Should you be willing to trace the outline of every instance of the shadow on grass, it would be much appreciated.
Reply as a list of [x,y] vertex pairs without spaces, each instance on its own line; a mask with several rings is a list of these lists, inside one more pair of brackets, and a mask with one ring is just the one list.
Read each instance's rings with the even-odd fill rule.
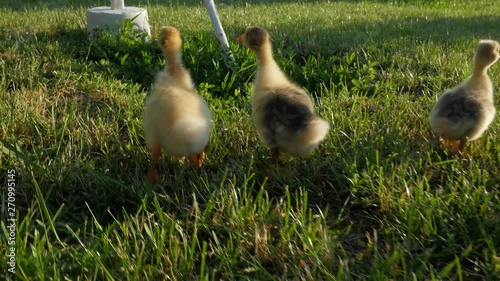
[[[334,28],[317,28],[311,32],[300,27],[307,26],[307,22],[295,22],[282,26],[276,26],[269,28],[273,40],[275,57],[286,72],[290,74],[292,80],[305,87],[311,92],[319,93],[332,85],[343,85],[349,88],[360,86],[362,91],[369,95],[374,94],[386,68],[393,67],[393,53],[412,52],[416,46],[429,42],[452,48],[454,44],[459,44],[476,39],[490,38],[496,34],[496,26],[500,26],[500,17],[473,17],[469,18],[443,18],[431,20],[409,18],[402,21],[393,20],[362,23],[350,23]],[[156,39],[149,41],[127,29],[119,36],[103,36],[94,41],[88,40],[86,30],[59,28],[49,33],[37,34],[40,43],[57,41],[65,54],[80,64],[90,63],[95,72],[103,73],[116,79],[139,84],[142,90],[149,91],[156,75],[166,64]],[[244,84],[248,82],[255,68],[251,67],[231,76],[220,55],[219,46],[212,32],[205,32],[201,34],[191,34],[187,30],[183,34],[183,62],[190,71],[195,84],[206,83],[212,96],[221,97],[231,97]],[[249,52],[232,40],[240,35],[244,27],[227,27],[227,33],[238,64],[248,64],[256,60]],[[434,72],[426,73],[424,64],[422,75],[436,76]],[[472,51],[463,55],[468,58],[472,56]],[[308,69],[314,69],[314,73],[307,73]],[[157,36],[153,30],[153,39]]]
[[[102,34],[95,40],[88,39],[86,30],[59,28],[49,33],[36,34],[37,44],[58,42],[58,47],[61,48],[64,56],[76,62],[74,71],[79,71],[79,66],[86,65],[91,67],[94,72],[101,73],[105,76],[128,83],[134,83],[140,85],[141,90],[147,91],[151,90],[156,74],[165,68],[165,59],[156,39],[157,35],[155,31],[152,40],[146,39],[145,35],[130,28],[126,27],[118,35]],[[232,96],[240,91],[241,86],[250,78],[243,78],[240,82],[236,74],[231,74],[224,62],[219,49],[219,44],[212,32],[207,32],[196,34],[181,31],[183,35],[183,45],[182,54],[184,66],[190,71],[193,80],[198,87],[203,83],[211,95],[217,97]],[[244,73],[250,73],[254,70],[250,69]]]
[[[81,7],[86,7],[90,8],[95,7],[110,7],[110,0],[79,0],[75,1],[59,0],[53,0],[49,1],[43,0],[25,0],[21,1],[15,0],[3,0],[0,4],[0,8],[7,8],[16,11],[23,11],[28,9],[43,8],[52,10],[72,8],[76,6]],[[125,0],[125,6],[147,7],[154,8],[157,6],[165,7],[170,6],[184,6],[191,7],[203,5],[203,2],[198,0],[176,0],[172,1],[152,0],[145,1],[139,0]],[[232,2],[229,0],[223,1],[227,4]]]
[[[3,0],[0,4],[0,8],[7,8],[16,11],[23,11],[27,9],[44,8],[53,10],[67,8],[76,6],[93,7],[110,7],[110,0],[74,0],[70,1],[64,0],[53,0],[49,1],[43,0],[26,0],[22,1],[14,0]],[[150,8],[180,6],[191,7],[204,6],[204,0],[175,0],[171,1],[159,0],[127,0],[125,2],[125,6],[133,6]],[[286,3],[290,3],[290,0],[275,0],[271,1],[267,0],[214,0],[216,6],[229,5],[234,6],[257,5],[277,5]],[[302,3],[310,3],[321,2],[320,0],[301,0]]]
[[[432,42],[438,44],[452,45],[458,42],[489,38],[497,40],[500,17],[496,16],[475,16],[459,18],[455,17],[441,18],[428,20],[423,17],[406,18],[403,20],[391,19],[358,23],[354,22],[345,24],[331,28],[315,28],[311,31],[302,27],[310,25],[307,21],[296,21],[285,25],[269,27],[270,34],[274,39],[275,48],[294,51],[300,55],[312,54],[327,55],[334,55],[343,54],[353,49],[362,48],[378,49],[385,46],[388,52],[394,52],[394,48],[407,49],[413,49],[416,45],[427,42]],[[231,32],[237,32],[233,28]]]
[[[470,51],[462,55],[467,61],[471,61],[476,40],[489,38],[496,39],[497,28],[500,24],[500,17],[490,16],[481,17],[477,16],[467,18],[441,18],[429,20],[418,18],[407,18],[403,20],[390,19],[383,21],[374,21],[359,23],[354,22],[332,27],[303,28],[312,25],[306,21],[296,21],[271,27],[263,26],[269,31],[273,41],[274,55],[278,63],[291,79],[311,92],[320,93],[336,84],[341,88],[354,89],[362,95],[374,95],[388,87],[395,92],[420,93],[431,85],[443,83],[442,70],[436,69],[431,60],[440,54],[430,53],[427,59],[424,54],[415,62],[416,48],[423,47],[419,54],[437,46],[441,47],[437,52],[441,51],[445,56],[447,48],[463,48],[470,45]],[[397,82],[387,80],[387,72],[406,72],[410,70],[406,68],[408,63],[416,66],[416,70],[429,85],[401,85]],[[229,27],[227,30],[228,38],[237,38],[242,32],[242,28]],[[402,64],[396,60],[403,60]]]

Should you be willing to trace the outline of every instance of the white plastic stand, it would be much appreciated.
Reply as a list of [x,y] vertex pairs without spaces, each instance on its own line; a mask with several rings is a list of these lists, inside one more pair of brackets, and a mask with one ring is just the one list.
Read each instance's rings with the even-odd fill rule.
[[147,10],[139,7],[125,7],[124,0],[111,0],[111,7],[96,7],[87,10],[87,30],[92,38],[94,29],[104,29],[108,28],[108,32],[111,34],[117,34],[122,23],[126,19],[130,19],[134,24],[136,28],[145,32],[149,37],[151,36],[148,18]]

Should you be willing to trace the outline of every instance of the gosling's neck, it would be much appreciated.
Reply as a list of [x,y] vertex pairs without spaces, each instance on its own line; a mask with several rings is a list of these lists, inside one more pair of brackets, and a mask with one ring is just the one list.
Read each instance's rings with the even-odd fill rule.
[[490,66],[490,65],[481,64],[477,63],[475,63],[473,69],[473,71],[472,76],[475,77],[479,78],[481,77],[488,76],[488,73],[487,73]]
[[490,78],[488,74],[488,70],[491,64],[482,63],[475,60],[472,74],[462,83],[462,86],[466,87],[467,89],[476,91],[476,93],[488,99],[493,99],[493,86]]
[[165,50],[164,53],[165,58],[167,63],[166,68],[170,75],[175,76],[184,68],[182,64],[181,54],[179,50]]
[[180,51],[174,51],[166,50],[164,53],[167,63],[165,67],[165,70],[172,79],[171,81],[181,87],[185,88],[189,90],[193,90],[194,88],[189,72],[183,65]]
[[289,85],[290,83],[285,75],[277,64],[273,57],[271,44],[269,42],[264,44],[257,49],[253,50],[256,55],[257,60],[258,68],[256,75],[255,84],[255,91],[266,90],[277,87]]
[[272,48],[271,44],[268,42],[266,43],[265,43],[261,46],[254,49],[253,50],[256,56],[259,68],[267,67],[268,66],[275,65],[276,63],[273,57],[272,52]]

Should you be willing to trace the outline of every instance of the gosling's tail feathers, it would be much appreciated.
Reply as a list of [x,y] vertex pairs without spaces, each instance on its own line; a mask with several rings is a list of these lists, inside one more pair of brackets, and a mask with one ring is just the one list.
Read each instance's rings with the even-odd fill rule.
[[436,136],[441,137],[444,139],[457,140],[467,135],[467,133],[471,128],[473,124],[471,123],[465,124],[464,121],[460,122],[455,122],[447,118],[432,116],[430,119],[431,128],[433,132]]
[[[306,126],[299,130],[294,132],[290,131],[276,137],[276,148],[277,147],[284,152],[287,152],[293,155],[300,156],[305,156],[311,152],[318,147],[321,142],[325,139],[328,132],[330,128],[330,124],[323,119],[317,116],[314,116],[308,121]],[[273,148],[275,145],[271,145]]]
[[448,118],[439,117],[431,116],[430,122],[432,131],[435,135],[447,140],[458,140],[467,138],[469,140],[474,140],[479,138],[483,134],[494,119],[494,113],[492,114],[482,116],[481,120],[473,118],[456,120],[452,120]]
[[180,155],[185,156],[192,154],[196,154],[203,150],[209,141],[211,128],[211,123],[210,118],[206,118],[201,116],[195,116],[191,117],[188,117],[181,119],[174,123],[169,133],[171,138],[162,138],[164,141],[163,145],[169,148],[170,143],[174,143],[176,152]]
[[319,116],[315,116],[311,121],[308,127],[306,128],[304,141],[307,143],[318,143],[324,140],[330,128],[330,124],[325,120]]
[[301,148],[299,152],[300,155],[304,155],[314,150],[326,137],[330,128],[330,124],[322,118],[318,116],[313,116],[309,123],[303,130],[299,132],[299,137],[298,139],[300,143],[299,148]]

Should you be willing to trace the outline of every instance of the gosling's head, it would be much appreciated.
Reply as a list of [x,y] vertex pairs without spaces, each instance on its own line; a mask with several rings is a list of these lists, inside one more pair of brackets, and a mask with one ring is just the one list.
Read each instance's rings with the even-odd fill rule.
[[500,45],[497,41],[491,40],[481,40],[477,45],[475,57],[475,65],[481,67],[486,68],[490,66],[496,62],[500,57]]
[[161,47],[163,51],[168,52],[174,52],[178,51],[181,47],[182,43],[179,30],[177,28],[169,26],[165,26],[161,28],[160,33],[160,37],[159,42]]
[[244,45],[249,48],[253,51],[259,51],[263,45],[268,44],[269,42],[269,35],[267,31],[260,27],[254,26],[250,26],[246,28],[244,33],[238,38],[238,42],[242,43]]

